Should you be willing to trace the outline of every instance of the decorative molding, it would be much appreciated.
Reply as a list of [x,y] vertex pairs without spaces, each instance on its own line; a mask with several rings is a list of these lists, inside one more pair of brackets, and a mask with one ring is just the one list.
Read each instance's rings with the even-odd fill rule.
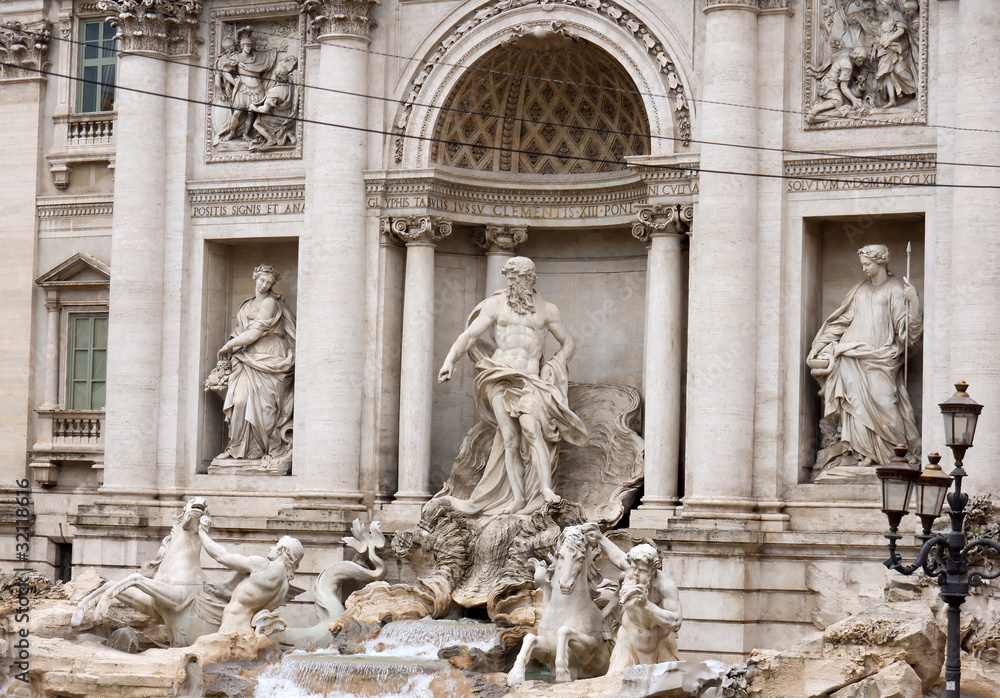
[[784,174],[789,192],[842,190],[905,186],[918,186],[933,185],[936,181],[936,154],[931,153],[868,157],[834,158],[818,158],[784,161]]
[[410,115],[424,84],[452,46],[466,34],[485,22],[512,10],[526,7],[539,6],[547,10],[563,5],[594,13],[626,30],[659,65],[674,107],[674,114],[679,135],[684,146],[690,145],[691,135],[690,108],[688,101],[687,91],[676,70],[673,60],[667,53],[664,43],[642,22],[626,9],[613,0],[519,0],[492,0],[486,4],[460,18],[450,33],[443,37],[429,54],[419,71],[412,78],[406,98],[401,102],[399,114],[394,123],[395,143],[395,162],[402,162],[404,134]]
[[[34,280],[37,285],[47,288],[72,285],[77,286],[107,286],[110,282],[111,268],[100,260],[85,253],[77,253]],[[76,279],[80,274],[88,271],[94,273],[98,278],[82,281]]]
[[98,0],[97,8],[109,17],[109,21],[118,31],[116,38],[119,42],[119,49],[123,52],[147,52],[171,55],[194,55],[201,40],[198,36],[199,23],[198,18],[202,9],[201,4],[193,0]]
[[[900,7],[882,0],[858,4],[848,0],[805,0],[804,20],[803,121],[805,130],[927,123],[928,65],[928,0],[905,0]],[[903,94],[896,97],[897,105],[889,104],[877,77],[885,61],[890,68],[905,62],[910,64],[899,69],[904,73],[916,73],[900,81]],[[858,104],[853,104],[844,97],[840,88],[840,73],[850,68],[854,73],[849,84],[859,98]],[[898,31],[898,22],[904,23],[907,29],[903,36],[894,39],[888,47],[881,46],[881,41]],[[852,49],[860,55],[853,64]],[[914,82],[913,88],[903,85],[908,79]]]
[[39,219],[48,219],[90,216],[113,216],[113,199],[108,195],[101,195],[89,200],[74,200],[45,202],[39,201],[36,206],[36,214]]
[[44,80],[46,76],[41,72],[47,70],[50,65],[46,60],[51,36],[51,25],[46,20],[26,25],[18,21],[9,21],[0,25],[0,57],[4,63],[0,65],[0,80],[25,79],[39,79]]
[[[303,122],[298,116],[304,113],[304,103],[307,91],[301,88],[304,83],[306,19],[299,14],[296,1],[213,10],[210,16],[208,63],[215,69],[206,71],[207,93],[205,145],[205,162],[231,162],[302,158]],[[247,26],[251,28],[250,36],[255,39],[254,51],[273,55],[272,66],[260,74],[263,90],[274,89],[275,101],[274,113],[246,115],[231,133],[227,131],[232,110],[225,77],[240,69],[228,63],[230,57],[239,54],[239,36]],[[242,132],[250,122],[250,117],[267,120],[261,123],[270,135],[269,139],[252,127],[245,138]],[[231,54],[224,53],[223,42],[234,42]],[[290,72],[293,77],[283,80],[279,73]],[[288,85],[282,93],[279,81]]]
[[241,185],[199,182],[188,182],[188,200],[192,217],[197,218],[207,218],[237,216],[254,216],[300,214],[304,212],[305,200],[305,184],[299,181],[280,183],[270,183],[258,182]]
[[453,227],[451,221],[437,216],[427,215],[413,215],[415,216],[386,217],[382,219],[382,226],[383,232],[396,238],[407,246],[416,245],[433,245],[451,234]]
[[497,251],[512,252],[527,240],[527,226],[512,226],[508,224],[488,224],[481,230],[477,230],[473,237],[473,243],[488,251]]
[[310,16],[313,38],[322,41],[323,37],[334,35],[346,35],[370,38],[372,30],[379,25],[371,16],[374,6],[381,5],[380,0],[297,0],[302,14]]
[[637,221],[633,224],[632,235],[642,242],[647,242],[652,235],[661,234],[681,234],[689,232],[693,218],[693,204],[658,204],[640,207],[636,214]]

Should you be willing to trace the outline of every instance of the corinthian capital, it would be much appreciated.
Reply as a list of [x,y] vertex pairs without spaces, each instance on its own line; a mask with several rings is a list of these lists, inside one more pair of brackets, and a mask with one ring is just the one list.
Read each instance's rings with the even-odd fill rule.
[[371,18],[373,6],[381,4],[380,0],[298,0],[301,12],[310,16],[314,35],[318,37],[334,34],[343,34],[368,38],[378,23]]
[[173,55],[193,54],[200,39],[197,38],[198,20],[202,8],[200,4],[192,0],[173,1],[169,0],[98,0],[98,8],[108,16],[111,24],[116,27],[120,50],[152,52]]
[[644,242],[648,241],[650,235],[661,234],[680,234],[688,232],[693,218],[693,206],[689,204],[653,204],[639,207],[637,211],[637,221],[633,225],[633,236]]
[[0,79],[31,78],[45,78],[41,71],[47,68],[46,58],[51,34],[49,24],[43,21],[25,25],[17,21],[11,21],[0,25]]
[[425,215],[416,215],[383,219],[383,231],[407,245],[433,245],[452,233],[452,221],[435,216]]
[[508,224],[492,224],[486,225],[483,232],[478,234],[474,237],[473,242],[488,251],[497,251],[512,252],[527,240],[527,228],[523,226],[512,226]]

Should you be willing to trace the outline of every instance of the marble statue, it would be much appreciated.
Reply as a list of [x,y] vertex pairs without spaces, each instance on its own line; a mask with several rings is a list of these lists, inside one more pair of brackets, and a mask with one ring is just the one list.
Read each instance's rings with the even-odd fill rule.
[[210,525],[206,500],[201,497],[194,497],[186,503],[168,535],[164,539],[156,557],[142,573],[135,573],[118,582],[108,582],[81,600],[71,617],[71,626],[80,627],[86,613],[93,608],[97,620],[107,615],[112,600],[117,599],[150,617],[162,619],[167,628],[172,646],[189,646],[202,636],[218,631],[224,607],[229,603],[235,579],[219,585],[209,583],[200,562],[202,546],[199,530]]
[[219,563],[243,576],[232,592],[231,599],[223,610],[219,632],[231,632],[252,627],[253,618],[262,610],[274,611],[304,591],[290,583],[304,552],[303,545],[296,539],[285,535],[270,550],[266,558],[259,556],[246,556],[228,551],[207,534],[211,522],[205,515],[199,527],[198,534],[205,551]]
[[[480,415],[495,426],[493,444],[481,478],[468,500],[454,500],[455,509],[471,514],[530,513],[539,510],[545,502],[554,502],[560,498],[551,487],[561,441],[580,446],[589,445],[586,429],[581,420],[568,408],[567,395],[568,383],[566,366],[575,349],[574,341],[564,327],[557,306],[536,296],[534,263],[524,257],[513,257],[501,268],[508,281],[507,291],[499,291],[479,304],[470,316],[466,329],[453,344],[439,372],[439,382],[449,381],[461,354],[467,353],[476,364],[475,394]],[[543,349],[548,332],[559,342],[561,348],[543,364]],[[485,338],[491,330],[492,342]]]
[[596,524],[590,523],[585,526],[585,531],[603,550],[612,564],[624,573],[618,593],[618,602],[622,609],[621,625],[617,633],[614,648],[610,659],[608,673],[623,671],[626,667],[638,664],[654,664],[671,661],[680,661],[677,649],[677,636],[683,617],[678,591],[675,583],[662,571],[660,556],[654,547],[644,543],[633,547],[627,554],[603,535]]
[[283,297],[272,290],[280,277],[271,265],[260,265],[254,270],[255,296],[242,304],[237,315],[235,328],[229,341],[218,351],[219,363],[206,382],[206,389],[225,394],[224,412],[229,434],[227,448],[213,461],[212,466],[284,474],[290,471],[292,456],[293,394],[293,373],[295,358],[295,318]]
[[861,248],[858,253],[866,278],[851,288],[841,305],[828,317],[814,339],[806,362],[820,386],[823,418],[836,426],[826,429],[833,436],[820,452],[816,467],[821,470],[836,466],[868,466],[886,464],[893,456],[893,445],[905,444],[913,458],[919,459],[920,438],[902,370],[906,353],[921,337],[923,325],[920,303],[916,291],[907,278],[898,279],[888,270],[889,254],[886,245],[874,244]]
[[588,534],[592,523],[566,527],[559,537],[551,567],[533,557],[530,561],[535,567],[534,578],[543,595],[541,618],[536,632],[524,636],[522,647],[508,676],[508,685],[513,687],[524,681],[527,662],[532,658],[549,665],[555,683],[603,675],[607,671],[610,655],[609,635],[605,630],[605,616],[593,599],[601,576],[595,560],[600,551],[594,536]]

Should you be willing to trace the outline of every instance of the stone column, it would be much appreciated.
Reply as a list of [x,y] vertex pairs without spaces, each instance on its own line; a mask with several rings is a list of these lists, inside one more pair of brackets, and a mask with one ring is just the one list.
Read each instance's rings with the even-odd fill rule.
[[162,401],[160,391],[164,280],[166,157],[167,146],[164,97],[158,96],[167,92],[167,58],[173,53],[193,51],[200,5],[165,1],[136,12],[132,2],[107,0],[101,5],[119,31],[116,104],[116,160],[112,238],[112,276],[110,290],[105,466],[104,494],[114,494],[117,504],[130,497],[148,501],[157,495],[158,429]]
[[398,480],[398,488],[393,504],[420,506],[430,498],[429,487],[433,388],[435,377],[434,350],[434,248],[436,243],[451,233],[452,225],[449,221],[430,216],[411,216],[388,221],[389,231],[406,245],[401,360]]
[[[933,395],[924,387],[925,412],[934,410],[932,425],[938,435],[936,444],[942,444],[941,422],[936,405],[952,395],[954,382],[965,379],[970,385],[969,394],[985,406],[975,437],[975,447],[965,459],[968,476],[964,489],[974,495],[1000,489],[1000,473],[991,462],[1000,447],[1000,335],[995,328],[995,313],[1000,304],[1000,242],[995,231],[1000,213],[1000,173],[995,166],[1000,160],[1000,133],[995,132],[1000,121],[1000,14],[992,0],[961,0],[959,4],[956,116],[958,129],[947,134],[954,137],[954,154],[949,159],[974,166],[952,167],[942,166],[942,175],[960,186],[953,190],[953,225],[950,239],[952,248],[950,297],[927,298],[928,321],[950,324],[951,365],[938,367],[936,379],[931,371],[925,370],[925,386],[935,385]],[[933,441],[925,435],[925,451],[932,450]]]
[[640,506],[630,518],[632,527],[653,529],[665,527],[665,519],[673,516],[678,503],[678,481],[680,454],[683,351],[684,346],[683,327],[684,271],[682,261],[682,246],[684,233],[689,230],[693,214],[693,206],[674,205],[641,206],[637,214],[638,222],[633,225],[633,234],[638,240],[649,243],[646,282],[645,352],[643,369],[645,465],[643,498]]
[[[305,82],[318,89],[309,90],[304,141],[307,169],[305,222],[299,246],[298,349],[296,372],[295,476],[302,478],[298,507],[352,511],[361,508],[359,487],[363,401],[366,271],[366,220],[364,172],[367,162],[368,101],[364,95],[369,91],[368,58],[369,36],[376,23],[369,17],[376,0],[299,0],[302,11],[312,17],[312,32],[318,53],[318,71],[305,75]],[[331,121],[346,128],[320,124]]]
[[698,212],[698,234],[691,240],[687,394],[686,483],[683,515],[743,519],[750,508],[754,438],[757,270],[756,258],[757,214],[757,152],[752,149],[708,144],[714,142],[754,146],[757,142],[757,0],[706,0],[704,86],[701,116],[703,145],[701,155]]
[[486,225],[482,236],[476,235],[475,243],[486,250],[487,263],[486,282],[486,292],[488,296],[497,290],[507,289],[507,281],[501,271],[504,265],[509,259],[517,254],[516,249],[527,240],[527,228],[523,226],[512,226],[508,224]]
[[31,394],[32,356],[31,347],[36,225],[34,202],[40,175],[42,113],[46,89],[46,77],[37,71],[45,69],[48,50],[48,23],[40,22],[25,25],[19,22],[0,24],[0,108],[0,172],[4,173],[0,196],[0,217],[3,234],[4,273],[0,277],[0,288],[5,304],[3,331],[0,335],[0,346],[4,358],[0,370],[0,432],[4,435],[0,442],[0,490],[14,489],[15,481],[25,477],[26,469],[25,453],[32,443],[28,441],[28,416],[33,407]]

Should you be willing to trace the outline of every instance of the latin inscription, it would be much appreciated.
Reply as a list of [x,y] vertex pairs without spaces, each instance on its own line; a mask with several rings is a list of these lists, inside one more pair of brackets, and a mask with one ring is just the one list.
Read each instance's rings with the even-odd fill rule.
[[276,202],[274,203],[226,204],[198,206],[192,206],[192,216],[196,218],[254,216],[300,214],[304,212],[304,202]]
[[842,179],[792,179],[788,181],[787,191],[794,192],[850,190],[891,187],[896,186],[927,186],[936,184],[936,173],[922,173],[907,175],[880,175]]

